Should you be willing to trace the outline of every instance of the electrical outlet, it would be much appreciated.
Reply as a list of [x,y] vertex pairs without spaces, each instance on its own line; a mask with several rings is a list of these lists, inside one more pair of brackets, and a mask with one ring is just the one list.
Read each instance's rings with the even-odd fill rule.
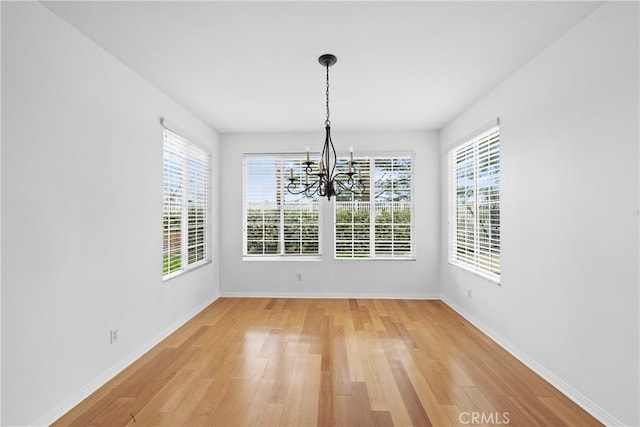
[[118,338],[118,329],[112,329],[114,330],[110,330],[110,344],[114,344],[117,342]]
[[303,280],[302,273],[297,273],[296,279],[298,280],[296,281],[300,281],[299,282]]
[[467,295],[468,299],[471,299],[472,297],[471,289],[468,289],[467,291]]

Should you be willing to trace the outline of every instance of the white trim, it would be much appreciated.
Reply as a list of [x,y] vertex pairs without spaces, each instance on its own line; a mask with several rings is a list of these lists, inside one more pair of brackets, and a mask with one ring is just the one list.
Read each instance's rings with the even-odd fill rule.
[[180,127],[174,124],[172,121],[168,120],[164,117],[160,117],[160,123],[163,128],[168,130],[181,137],[189,141],[202,150],[206,152],[210,155],[208,147],[207,149],[207,144],[203,144],[199,139],[194,137]]
[[286,262],[290,261],[297,262],[318,262],[323,260],[321,255],[290,255],[275,256],[267,255],[243,255],[242,261],[261,261]]
[[546,381],[587,412],[607,426],[624,426],[624,423],[619,420],[585,396],[559,377],[539,363],[534,359],[512,344],[482,322],[456,304],[446,296],[442,295],[441,300],[483,333]]
[[449,151],[454,148],[460,146],[464,144],[475,137],[487,131],[493,127],[501,125],[499,117],[496,117],[478,128],[462,137],[455,140],[448,145],[444,147],[445,151]]
[[34,421],[29,425],[38,426],[51,425],[56,421],[129,366],[178,329],[219,298],[219,295],[215,295],[196,307],[180,318],[147,342],[130,353],[104,372],[93,379],[87,384]]
[[315,299],[319,298],[336,299],[401,299],[424,300],[441,300],[441,294],[390,294],[368,293],[357,294],[351,293],[324,293],[314,292],[310,293],[282,292],[271,292],[267,293],[261,292],[248,292],[220,291],[220,297],[245,298],[304,298]]
[[448,263],[453,266],[460,268],[469,272],[475,275],[483,278],[497,285],[501,285],[500,276],[494,274],[488,273],[480,269],[458,261],[454,260],[449,260]]
[[363,258],[352,258],[344,257],[346,258],[336,257],[332,258],[336,261],[341,262],[353,261],[356,262],[368,262],[385,261],[402,262],[413,261],[417,261],[417,259],[414,255],[410,257],[385,257]]
[[187,268],[173,272],[163,276],[162,280],[164,284],[165,283],[171,280],[181,276],[185,274],[213,263],[213,259],[208,259],[202,260],[196,263],[190,264]]

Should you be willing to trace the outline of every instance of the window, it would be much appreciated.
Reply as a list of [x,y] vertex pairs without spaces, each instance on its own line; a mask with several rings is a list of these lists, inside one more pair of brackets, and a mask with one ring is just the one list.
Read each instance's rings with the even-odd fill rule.
[[252,257],[299,256],[320,255],[320,217],[318,196],[309,197],[289,193],[286,188],[290,174],[293,173],[304,182],[303,163],[305,159],[302,155],[276,155],[246,154],[244,160],[244,255]]
[[170,130],[164,129],[163,172],[163,277],[168,278],[208,261],[208,204],[210,156]]
[[[345,192],[337,196],[335,204],[335,257],[342,259],[410,259],[415,258],[413,240],[413,166],[413,156],[393,156],[355,159],[354,163],[366,185],[366,190],[361,194]],[[346,168],[346,159],[338,163],[338,168]]]
[[451,263],[463,267],[497,281],[500,274],[500,143],[499,124],[450,151],[450,168],[452,175],[451,181],[450,238],[449,259]]

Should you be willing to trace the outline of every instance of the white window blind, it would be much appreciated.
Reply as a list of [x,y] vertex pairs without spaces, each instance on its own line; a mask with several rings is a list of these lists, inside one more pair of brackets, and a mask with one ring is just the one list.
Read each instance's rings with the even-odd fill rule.
[[[410,259],[415,257],[413,238],[413,156],[390,156],[354,159],[354,163],[366,185],[366,190],[361,194],[344,192],[335,199],[335,257],[351,259]],[[346,160],[340,160],[338,168],[346,168]]]
[[305,159],[303,155],[286,155],[246,154],[244,160],[244,255],[256,257],[273,256],[304,256],[320,254],[320,214],[317,196],[309,197],[291,194],[286,189],[291,172],[298,178],[298,182],[304,182],[303,163]]
[[163,276],[166,278],[208,261],[208,211],[210,158],[208,154],[172,131],[164,129],[163,156]]
[[451,150],[449,159],[452,176],[450,223],[450,237],[449,258],[450,262],[495,280],[499,280],[500,270],[500,139],[499,126],[497,125]]

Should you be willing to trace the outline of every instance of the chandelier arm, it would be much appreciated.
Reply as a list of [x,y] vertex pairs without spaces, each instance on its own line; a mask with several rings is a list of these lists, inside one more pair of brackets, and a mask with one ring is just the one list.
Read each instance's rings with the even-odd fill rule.
[[334,177],[335,170],[337,162],[337,156],[335,148],[330,135],[330,128],[328,128],[327,136],[333,155],[333,164],[331,168],[331,172],[329,176]]
[[355,183],[352,179],[348,179],[346,182],[336,179],[336,182],[338,186],[342,189],[350,192],[354,192],[355,190],[354,189]]
[[313,162],[309,161],[305,161],[307,162],[304,162],[305,166],[304,171],[307,176],[311,176],[314,175],[313,172],[312,168]]
[[352,185],[346,185],[339,181],[336,181],[337,185],[336,187],[340,188],[341,189],[346,191],[353,192],[352,187]]
[[[305,184],[299,191],[297,190],[298,184],[296,183],[297,179],[292,179],[294,180],[289,179],[289,184],[287,184],[286,188],[289,193],[295,195],[304,194],[308,197],[312,196],[318,191],[319,185],[319,180],[314,181],[309,184]],[[316,186],[315,190],[310,193],[308,192]]]
[[313,191],[309,193],[310,192],[305,192],[305,196],[309,198],[313,197],[316,193],[317,194],[320,187],[318,186],[317,185]]
[[364,193],[366,189],[366,187],[363,181],[359,179],[357,180],[355,180],[355,184],[354,187],[358,189],[353,192],[361,193]]
[[330,129],[327,125],[325,129],[326,130],[326,134],[324,143],[322,151],[320,158],[320,160],[322,163],[321,168],[319,168],[319,174],[323,174],[325,170],[326,168],[327,170],[329,165],[328,163],[329,155],[328,157],[329,145],[329,139],[328,134],[329,136]]
[[[347,173],[342,172],[337,174],[334,178],[339,187],[347,191],[354,192],[354,193],[359,192],[364,192],[366,187],[361,179],[354,179],[353,176],[357,174],[355,172]],[[345,185],[344,180],[339,180],[338,177],[347,177]]]

